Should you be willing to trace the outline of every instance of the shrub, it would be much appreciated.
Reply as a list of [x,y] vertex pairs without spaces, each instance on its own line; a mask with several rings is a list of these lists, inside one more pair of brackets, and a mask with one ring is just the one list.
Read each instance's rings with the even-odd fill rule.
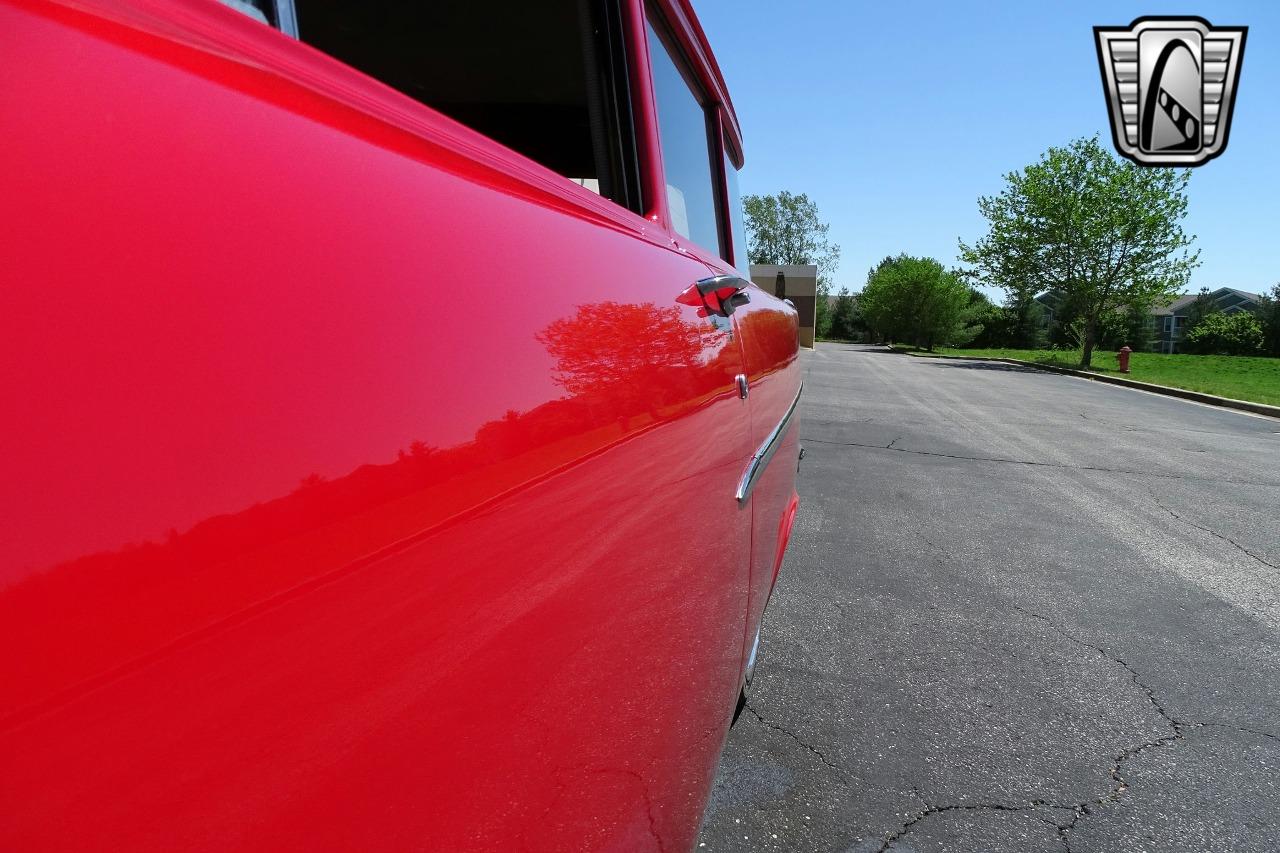
[[1208,314],[1185,335],[1184,344],[1191,352],[1203,354],[1244,355],[1256,354],[1263,348],[1263,327],[1256,317],[1246,311],[1232,314]]

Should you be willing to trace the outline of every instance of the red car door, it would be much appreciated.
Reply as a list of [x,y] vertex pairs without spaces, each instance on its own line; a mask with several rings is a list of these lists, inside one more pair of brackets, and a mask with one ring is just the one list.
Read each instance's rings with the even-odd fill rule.
[[330,58],[216,3],[71,4],[0,1],[6,72],[0,114],[17,117],[0,140],[0,264],[6,272],[0,323],[0,396],[9,401],[0,503],[8,531],[0,574],[0,768],[0,839],[11,850],[681,849],[691,847],[738,691],[750,568],[750,509],[734,496],[752,447],[750,412],[734,378],[746,371],[731,325],[680,299],[708,270],[657,226]]
[[801,385],[797,346],[797,312],[784,302],[753,286],[750,301],[734,314],[740,329],[750,390],[753,461],[739,491],[750,503],[752,518],[751,592],[748,615],[747,655],[749,661],[763,614],[777,577],[798,504],[795,482],[799,451],[799,419],[797,413]]
[[[669,219],[677,245],[706,264],[709,274],[727,279],[718,298],[725,300],[744,356],[746,389],[749,393],[751,458],[734,490],[740,506],[751,515],[751,557],[750,592],[743,647],[743,665],[748,675],[763,612],[771,594],[798,505],[795,481],[799,449],[797,403],[801,382],[798,355],[798,317],[793,307],[749,283],[746,242],[737,179],[742,157],[733,153],[739,145],[736,122],[716,74],[696,74],[680,58],[697,54],[697,44],[682,45],[673,17],[653,11],[646,29],[662,154]],[[742,291],[730,298],[734,287]]]

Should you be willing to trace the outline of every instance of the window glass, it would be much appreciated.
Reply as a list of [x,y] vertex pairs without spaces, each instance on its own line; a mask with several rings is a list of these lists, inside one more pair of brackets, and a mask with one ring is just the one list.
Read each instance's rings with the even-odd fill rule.
[[724,165],[728,194],[727,198],[730,218],[732,241],[731,251],[722,253],[726,260],[732,259],[732,263],[745,278],[750,279],[749,261],[744,222],[744,216],[738,182],[738,171],[727,151],[724,155]]
[[334,3],[319,0],[295,0],[299,37],[304,41],[578,183],[637,211],[641,205],[630,171],[634,159],[625,69],[621,62],[619,21],[614,0],[490,0],[486,2]]
[[670,48],[650,24],[648,30],[654,88],[669,210],[674,230],[708,250],[718,252],[720,245],[715,186],[708,133],[709,127],[706,112],[672,56]]

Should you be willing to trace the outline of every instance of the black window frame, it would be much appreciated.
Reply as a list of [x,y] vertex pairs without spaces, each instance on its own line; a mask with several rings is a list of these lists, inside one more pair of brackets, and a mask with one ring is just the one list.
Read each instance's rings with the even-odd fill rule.
[[745,218],[745,211],[742,207],[742,198],[740,185],[738,185],[738,197],[739,215],[743,221],[742,233],[744,245],[738,246],[733,218],[732,201],[729,185],[728,169],[732,166],[736,174],[746,162],[740,148],[726,130],[727,119],[722,106],[718,111],[718,140],[719,156],[717,160],[720,171],[719,178],[722,194],[720,215],[724,218],[724,224],[721,228],[722,243],[721,258],[740,271],[749,274],[749,260],[747,256]]
[[[595,38],[594,50],[584,45],[584,53],[589,59],[594,57],[599,78],[594,88],[602,103],[594,105],[589,95],[589,109],[598,113],[604,136],[604,162],[610,173],[609,192],[605,192],[605,183],[601,182],[601,196],[641,216],[646,211],[639,153],[625,19],[621,0],[577,0],[581,13],[589,16]],[[597,152],[598,167],[601,155]]]

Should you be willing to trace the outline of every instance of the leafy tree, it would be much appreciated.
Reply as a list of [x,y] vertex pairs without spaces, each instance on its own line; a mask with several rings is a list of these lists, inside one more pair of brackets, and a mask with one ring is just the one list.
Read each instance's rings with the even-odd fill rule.
[[898,342],[909,342],[929,350],[941,344],[961,345],[972,340],[982,327],[975,320],[981,309],[980,302],[975,306],[971,290],[956,273],[945,270],[939,262],[930,258],[916,258],[904,254],[884,262],[874,269],[859,299],[859,304],[869,326],[886,339]]
[[1043,306],[1026,290],[1009,292],[1002,309],[1004,326],[1006,331],[1005,345],[1015,348],[1030,349],[1040,349],[1046,347],[1048,334],[1047,328],[1048,324]]
[[1008,346],[1008,334],[1005,315],[1002,308],[994,304],[988,296],[976,287],[970,287],[968,309],[971,314],[971,323],[982,327],[968,345],[979,348],[995,348]]
[[1186,334],[1183,340],[1185,346],[1193,352],[1204,354],[1243,355],[1255,355],[1262,349],[1264,337],[1261,321],[1251,313],[1242,311],[1231,314],[1214,313],[1207,316]]
[[833,320],[833,313],[830,294],[830,285],[820,278],[817,283],[817,300],[815,310],[815,337],[819,339],[826,339],[830,337]]
[[1127,345],[1136,350],[1143,351],[1148,350],[1155,337],[1153,318],[1148,310],[1128,307],[1115,313],[1105,336],[1100,336],[1100,344],[1115,350]]
[[[860,294],[856,305],[859,323],[867,333],[870,340],[877,341],[885,341],[889,339],[884,330],[877,327],[876,323],[880,318],[874,302],[870,303],[871,313],[867,310],[868,304],[864,298],[866,285],[864,285],[864,291]],[[866,281],[867,285],[875,278],[878,272],[893,265],[896,260],[895,256],[886,256],[877,264],[868,270]]]
[[805,194],[794,194],[783,190],[774,195],[747,195],[742,199],[748,236],[748,259],[752,264],[815,264],[818,268],[816,319],[816,335],[825,338],[829,332],[832,320],[827,298],[831,292],[831,279],[839,263],[840,247],[829,240],[829,225],[821,220],[816,204]]
[[979,198],[979,209],[988,222],[990,233],[972,245],[960,242],[961,255],[977,275],[1011,293],[1028,295],[1044,289],[1057,290],[1083,321],[1081,366],[1088,366],[1104,323],[1120,310],[1145,314],[1153,304],[1168,298],[1185,286],[1192,269],[1198,265],[1198,251],[1189,249],[1195,237],[1184,232],[1180,223],[1186,214],[1189,171],[1136,166],[1111,154],[1095,137],[1048,149],[1038,162],[1005,176],[1006,186],[998,195]]
[[[1153,337],[1152,317],[1147,309],[1124,305],[1104,313],[1098,318],[1094,346],[1113,350],[1128,345],[1135,349],[1144,349]],[[1045,335],[1047,344],[1081,351],[1086,336],[1087,314],[1078,300],[1060,299],[1056,303],[1052,323],[1046,324]]]
[[840,340],[852,340],[856,334],[855,300],[847,288],[841,288],[837,297],[835,307],[831,314],[831,323],[828,332],[828,336]]
[[1193,301],[1188,307],[1185,332],[1188,332],[1211,314],[1219,313],[1220,310],[1210,295],[1210,290],[1206,287],[1202,287]]
[[1256,314],[1262,327],[1264,337],[1263,352],[1272,356],[1280,356],[1280,282],[1272,287],[1270,294],[1262,296],[1261,304]]

